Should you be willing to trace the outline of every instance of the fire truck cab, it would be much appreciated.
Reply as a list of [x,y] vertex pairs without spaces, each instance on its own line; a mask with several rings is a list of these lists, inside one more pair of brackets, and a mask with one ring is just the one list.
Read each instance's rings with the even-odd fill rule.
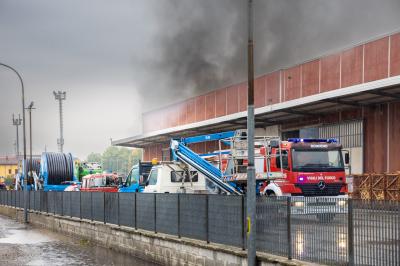
[[[346,195],[347,189],[345,171],[345,164],[342,153],[342,146],[337,143],[335,139],[290,139],[287,141],[282,141],[279,147],[271,147],[272,156],[270,168],[272,172],[277,172],[282,171],[283,175],[283,179],[278,179],[265,183],[263,188],[259,190],[264,194],[270,196],[333,196]],[[346,163],[348,158],[346,154]]]

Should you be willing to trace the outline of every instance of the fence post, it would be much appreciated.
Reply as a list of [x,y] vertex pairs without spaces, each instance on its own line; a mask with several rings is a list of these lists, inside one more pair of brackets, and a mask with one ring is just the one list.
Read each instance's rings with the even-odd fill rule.
[[93,221],[93,192],[90,192],[91,198],[90,196],[91,208],[91,221]]
[[137,192],[135,192],[134,195],[134,212],[135,226],[135,230],[139,229],[137,227]]
[[68,198],[69,204],[69,209],[70,217],[72,218],[73,217],[72,212],[72,205],[71,207],[72,203],[71,205],[72,199],[71,201],[72,193],[73,192],[70,192],[68,193],[69,197],[68,196],[69,200]]
[[154,230],[157,235],[157,193],[154,193]]
[[353,200],[349,198],[348,201],[348,256],[349,264],[350,266],[354,265],[354,230],[353,211]]
[[106,194],[107,193],[103,192],[103,223],[106,224],[106,202],[105,204],[106,200]]
[[80,217],[79,217],[81,221],[82,219],[82,208],[81,204],[82,206],[81,196],[82,192],[80,190],[79,195],[79,200],[80,198],[79,203],[79,211],[80,215],[79,213]]
[[206,242],[209,243],[209,197],[207,193],[206,196]]
[[178,231],[177,229],[178,233],[178,238],[181,238],[180,223],[180,193],[178,193],[177,196],[177,223],[178,229],[177,227]]
[[117,204],[118,212],[117,216],[118,222],[118,226],[120,226],[120,205],[119,192],[117,192]]
[[291,260],[292,258],[292,246],[291,229],[291,196],[287,197],[287,232],[288,250],[288,259]]
[[63,190],[61,193],[61,198],[62,202],[61,207],[61,216],[64,216],[64,196],[65,192]]
[[246,219],[244,207],[244,195],[242,195],[241,198],[241,230],[242,246],[242,250],[245,250],[245,236],[246,238],[245,231],[245,219]]

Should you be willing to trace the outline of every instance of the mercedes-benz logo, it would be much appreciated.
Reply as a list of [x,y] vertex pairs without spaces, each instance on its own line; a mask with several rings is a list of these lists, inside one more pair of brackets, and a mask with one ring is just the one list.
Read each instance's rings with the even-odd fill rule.
[[324,181],[319,181],[318,186],[319,189],[322,190],[326,187],[326,185]]

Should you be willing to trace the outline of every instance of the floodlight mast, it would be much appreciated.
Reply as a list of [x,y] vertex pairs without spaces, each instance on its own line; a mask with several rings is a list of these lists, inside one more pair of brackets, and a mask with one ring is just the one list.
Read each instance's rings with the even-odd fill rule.
[[59,101],[59,107],[60,125],[60,138],[57,139],[57,143],[59,148],[59,152],[63,152],[64,139],[63,136],[63,110],[62,101],[65,100],[66,100],[66,92],[64,91],[57,91],[59,92],[53,91],[53,93],[55,97],[55,99]]

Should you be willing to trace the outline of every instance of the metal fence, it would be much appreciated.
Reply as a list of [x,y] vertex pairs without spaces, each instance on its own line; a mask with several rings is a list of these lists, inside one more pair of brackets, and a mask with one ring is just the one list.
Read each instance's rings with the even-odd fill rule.
[[[259,197],[257,201],[256,241],[258,251],[265,252],[311,262],[335,265],[400,265],[400,203],[384,201],[366,201],[341,198],[304,198],[300,205],[291,198],[283,197]],[[85,219],[124,226],[183,237],[198,239],[202,241],[246,248],[246,198],[242,196],[183,194],[106,193],[100,192],[53,192],[31,191],[28,198],[31,211]],[[24,196],[22,191],[0,191],[0,204],[20,208],[24,207]]]

